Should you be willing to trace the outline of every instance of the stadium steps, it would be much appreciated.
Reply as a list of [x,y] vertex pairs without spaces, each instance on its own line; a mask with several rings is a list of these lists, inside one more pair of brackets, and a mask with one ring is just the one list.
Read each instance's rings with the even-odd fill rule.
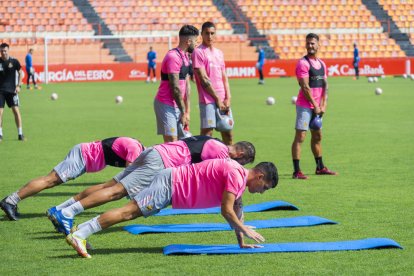
[[[91,24],[96,35],[113,35],[112,31],[108,27],[104,21],[96,12],[88,0],[73,0],[74,4],[87,20],[89,24]],[[133,60],[128,54],[123,47],[122,42],[118,39],[102,39],[103,44],[103,48],[108,49],[110,54],[115,57],[115,61],[122,62],[132,62]]]
[[[279,57],[274,50],[270,45],[265,35],[261,35],[253,23],[243,12],[234,0],[213,0],[212,2],[216,5],[218,9],[227,20],[231,24],[235,34],[242,34],[247,33],[249,41],[251,41],[249,45],[257,47],[259,45],[264,46],[265,54],[266,59],[279,59]],[[246,22],[248,25],[248,34],[244,24],[239,24],[242,22]]]
[[392,18],[384,8],[376,1],[366,0],[362,0],[362,2],[372,13],[376,17],[378,21],[380,21],[383,28],[383,32],[386,33],[388,32],[388,21],[390,30],[389,37],[395,40],[396,44],[397,43],[407,56],[414,56],[414,47],[411,43],[407,34],[402,32]]

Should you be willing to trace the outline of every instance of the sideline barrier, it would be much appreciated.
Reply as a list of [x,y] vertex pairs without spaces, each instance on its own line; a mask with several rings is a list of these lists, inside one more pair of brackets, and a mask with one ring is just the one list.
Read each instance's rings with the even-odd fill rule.
[[[48,81],[53,83],[62,82],[127,81],[144,81],[147,76],[147,63],[123,63],[121,64],[85,64],[49,65],[48,72]],[[360,65],[360,76],[369,76],[414,74],[414,58],[366,58],[361,60]],[[294,77],[297,60],[276,60],[272,61],[267,61],[264,66],[264,75],[266,78],[277,77]],[[230,61],[226,63],[227,75],[231,78],[258,78],[258,72],[255,66],[256,61]],[[342,76],[354,76],[354,69],[352,65],[352,59],[324,59],[327,67],[327,73],[329,77]],[[36,70],[35,75],[36,81],[45,83],[45,75],[43,66],[35,65]],[[160,72],[161,64],[157,64],[157,75],[160,76]]]

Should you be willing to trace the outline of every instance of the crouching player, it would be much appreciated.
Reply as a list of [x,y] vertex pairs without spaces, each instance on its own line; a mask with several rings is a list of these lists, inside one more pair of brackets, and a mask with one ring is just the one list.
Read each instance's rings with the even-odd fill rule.
[[[140,155],[144,148],[140,142],[132,138],[126,137],[114,137],[89,143],[82,143],[77,145],[72,148],[64,160],[55,167],[48,175],[39,177],[32,180],[15,192],[3,199],[0,203],[0,207],[6,214],[9,220],[18,220],[19,216],[17,204],[22,200],[37,194],[45,189],[52,188],[60,184],[76,178],[85,173],[97,172],[103,170],[107,165],[117,167],[127,167]],[[90,188],[95,189],[99,189],[99,187]]]
[[244,243],[244,236],[261,243],[265,239],[258,233],[243,224],[242,195],[246,188],[251,193],[262,193],[269,189],[276,187],[278,180],[278,172],[274,164],[270,162],[261,162],[252,169],[246,169],[234,160],[228,159],[211,159],[196,164],[164,169],[156,176],[148,187],[137,193],[129,194],[131,201],[123,207],[110,210],[78,226],[76,231],[66,237],[68,243],[83,257],[90,258],[86,248],[86,239],[93,234],[121,222],[131,220],[142,216],[147,217],[155,214],[170,204],[175,208],[182,208],[186,209],[215,207],[221,205],[221,213],[235,231],[239,246],[243,248],[251,248],[259,246]]

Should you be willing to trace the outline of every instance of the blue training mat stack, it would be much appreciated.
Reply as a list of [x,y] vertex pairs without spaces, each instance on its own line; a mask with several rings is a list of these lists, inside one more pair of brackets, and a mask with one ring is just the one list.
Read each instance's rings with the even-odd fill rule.
[[[180,244],[174,244],[164,247],[163,252],[166,255],[211,254],[245,254],[268,253],[297,252],[336,251],[360,250],[390,248],[402,248],[398,243],[393,240],[386,238],[368,238],[359,240],[321,242],[305,242],[283,243],[261,244],[261,248],[242,249],[237,245],[202,245]],[[157,233],[199,232],[220,231],[226,231],[231,230],[230,225],[223,223],[198,223],[194,224],[175,224],[153,225],[131,225],[122,228],[132,234]],[[265,220],[258,220],[245,222],[246,225],[253,226],[258,229],[265,228],[297,227],[312,226],[338,223],[324,218],[313,216],[303,216],[301,217],[285,218]],[[243,208],[244,212],[257,212],[275,210],[299,210],[295,205],[282,201],[272,201],[246,206]],[[215,214],[220,213],[220,207],[215,208],[199,209],[165,209],[156,215],[161,216],[197,214]]]

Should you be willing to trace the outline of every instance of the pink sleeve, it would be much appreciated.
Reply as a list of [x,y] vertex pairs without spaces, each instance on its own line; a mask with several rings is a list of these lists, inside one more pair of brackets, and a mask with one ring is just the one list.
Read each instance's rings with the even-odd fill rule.
[[205,58],[204,57],[203,52],[199,49],[195,49],[193,53],[192,54],[193,68],[200,68],[204,67]]
[[142,146],[137,140],[127,137],[121,137],[117,139],[116,139],[112,147],[112,150],[119,156],[128,162],[131,163],[142,153]]
[[244,181],[242,176],[238,171],[238,170],[233,169],[232,171],[231,169],[227,175],[225,186],[225,191],[227,191],[235,195],[236,197],[240,195],[240,190],[243,185],[243,181]]
[[126,158],[125,160],[130,163],[134,162],[137,158],[142,152],[142,146],[138,143],[134,143],[136,144],[131,144],[131,146],[127,148],[127,153]]
[[210,139],[212,140],[209,140],[204,144],[203,149],[201,155],[201,159],[203,160],[216,159],[224,159],[229,157],[228,147],[224,144],[214,139]]
[[301,58],[297,64],[296,69],[296,76],[298,79],[301,78],[309,77],[309,71],[310,67],[309,63],[305,60]]
[[182,60],[178,53],[177,54],[176,50],[171,50],[167,55],[165,58],[165,62],[166,74],[170,74],[179,73],[181,69],[182,64]]

